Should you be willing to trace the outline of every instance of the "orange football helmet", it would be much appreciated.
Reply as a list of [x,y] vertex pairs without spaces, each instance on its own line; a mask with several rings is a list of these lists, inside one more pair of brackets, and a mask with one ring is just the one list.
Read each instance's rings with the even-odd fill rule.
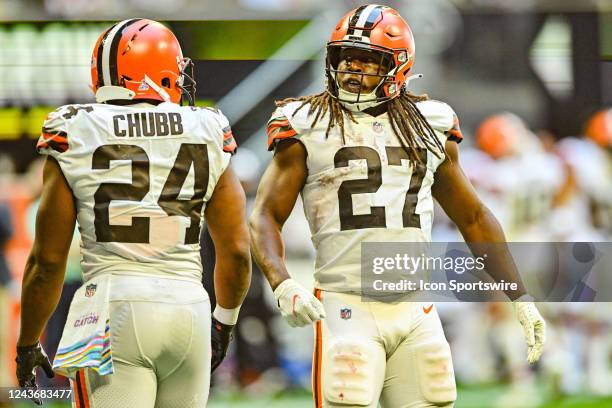
[[188,58],[183,57],[180,45],[173,32],[159,22],[146,19],[129,19],[117,23],[108,29],[98,38],[92,54],[91,65],[92,88],[99,103],[114,100],[132,100],[145,99],[181,103],[183,95],[187,97],[190,105],[194,105],[196,84],[193,78],[193,62]]
[[495,159],[513,155],[519,151],[522,138],[522,134],[525,130],[525,126],[522,120],[517,116],[511,113],[503,113],[490,116],[481,123],[476,133],[476,143],[479,148],[490,156]]
[[[380,5],[365,5],[351,11],[340,20],[332,34],[331,39],[327,44],[326,69],[327,88],[331,96],[343,102],[356,103],[367,100],[372,101],[376,104],[392,99],[399,95],[407,79],[415,59],[415,48],[414,39],[410,28],[397,11],[389,7]],[[379,66],[383,67],[388,71],[377,74],[381,79],[373,94],[366,96],[360,93],[355,97],[348,97],[339,86],[338,73],[346,73],[368,75],[361,72],[345,71],[338,71],[338,65],[342,58],[342,50],[348,48],[358,48],[367,50],[380,58]]]
[[612,108],[597,111],[588,121],[585,128],[585,136],[603,148],[612,148]]

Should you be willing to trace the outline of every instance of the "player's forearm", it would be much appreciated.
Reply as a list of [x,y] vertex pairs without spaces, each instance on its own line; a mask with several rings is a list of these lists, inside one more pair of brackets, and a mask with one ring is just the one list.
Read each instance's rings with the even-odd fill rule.
[[214,275],[214,279],[215,293],[217,304],[226,309],[232,309],[240,306],[245,298],[249,288],[251,279],[251,259],[248,241],[247,239],[243,244],[239,245],[235,243],[227,244],[235,246],[232,250],[226,247],[221,250],[216,250],[216,261]]
[[269,283],[273,291],[282,282],[290,277],[285,265],[284,256],[284,246],[281,232],[282,226],[275,221],[269,214],[255,210],[250,218],[249,223],[251,238],[251,245],[254,258],[257,264]]
[[26,267],[22,284],[21,305],[21,325],[18,346],[26,346],[34,344],[38,341],[48,320],[57,306],[62,290],[65,267],[65,262],[44,262],[30,254]]
[[506,239],[501,226],[495,217],[485,206],[481,206],[468,223],[462,225],[458,225],[461,233],[467,243],[475,256],[479,257],[483,257],[486,271],[496,281],[513,282],[517,284],[517,290],[509,290],[505,292],[510,299],[515,299],[525,294],[525,289],[513,259],[509,251],[506,243]]

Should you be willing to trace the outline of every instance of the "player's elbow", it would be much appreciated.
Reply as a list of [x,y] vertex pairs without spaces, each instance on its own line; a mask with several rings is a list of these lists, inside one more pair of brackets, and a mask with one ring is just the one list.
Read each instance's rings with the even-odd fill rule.
[[457,224],[466,242],[505,242],[505,237],[502,229],[496,218],[486,206],[481,204],[473,211],[466,212],[466,216],[463,218],[462,222]]
[[245,249],[228,251],[223,254],[222,257],[217,256],[215,271],[215,282],[225,282],[225,285],[245,294],[250,285],[251,277],[251,261],[250,252],[248,248]]
[[484,204],[480,203],[469,211],[464,211],[461,216],[459,220],[456,220],[456,224],[461,231],[479,229],[486,225],[488,219],[490,215],[490,212]]
[[26,275],[32,279],[40,280],[51,279],[55,278],[58,275],[63,275],[66,263],[66,255],[64,254],[53,253],[50,251],[44,251],[34,248],[28,258],[26,265]]
[[242,239],[222,244],[224,248],[220,251],[217,251],[217,261],[223,269],[229,269],[233,270],[238,274],[248,276],[250,273],[251,264],[250,243],[249,239]]

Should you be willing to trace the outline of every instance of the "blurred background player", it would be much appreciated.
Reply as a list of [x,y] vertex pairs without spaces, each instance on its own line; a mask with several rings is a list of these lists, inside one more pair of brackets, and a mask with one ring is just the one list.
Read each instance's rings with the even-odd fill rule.
[[[452,407],[456,398],[455,382],[450,351],[437,312],[432,303],[400,303],[362,302],[360,242],[430,242],[434,196],[458,228],[467,242],[505,242],[503,232],[492,214],[478,199],[459,165],[457,145],[463,139],[456,114],[447,104],[412,94],[405,87],[414,59],[414,42],[410,28],[394,8],[368,4],[351,11],[338,23],[327,46],[326,75],[328,89],[319,94],[281,101],[268,124],[268,145],[275,155],[261,181],[250,222],[255,259],[272,287],[282,314],[293,327],[316,322],[316,335],[313,363],[313,393],[316,406],[381,406]],[[302,197],[316,252],[314,296],[290,277],[285,264],[281,230],[295,204],[299,193]],[[531,364],[539,359],[544,343],[544,322],[533,302],[514,302],[529,347],[528,360]],[[494,279],[518,282],[516,270],[503,247],[487,254],[500,266]],[[506,292],[511,299],[526,300],[523,285],[518,283],[518,290]]]
[[[589,118],[585,125],[582,137],[572,137],[563,139],[559,144],[558,150],[561,157],[568,164],[574,175],[577,189],[576,193],[582,198],[583,207],[588,219],[584,222],[586,233],[582,234],[582,240],[601,241],[609,241],[612,237],[612,108],[606,108],[598,111]],[[574,235],[573,240],[578,240],[581,238]]]
[[[195,92],[191,61],[183,56],[178,40],[168,28],[152,20],[131,19],[114,24],[99,37],[92,56],[92,81],[97,104],[62,106],[47,116],[37,147],[40,153],[48,155],[44,169],[44,181],[36,222],[36,235],[23,280],[21,327],[17,350],[17,376],[21,386],[36,387],[35,368],[40,365],[49,376],[51,367],[39,343],[40,335],[59,299],[70,244],[77,219],[81,235],[82,266],[85,283],[75,294],[53,368],[72,379],[73,403],[77,406],[201,407],[207,403],[210,372],[223,360],[250,278],[250,257],[244,193],[234,173],[226,167],[236,146],[227,120],[220,111],[179,105],[185,98],[192,106]],[[199,253],[199,237],[204,215],[216,249],[215,282],[217,305],[211,317],[209,299],[201,283],[202,268]]]
[[523,120],[514,114],[506,112],[490,116],[481,123],[475,134],[477,149],[470,149],[462,155],[462,162],[466,173],[482,200],[494,213],[503,227],[509,241],[523,242],[528,241],[545,241],[553,239],[549,232],[549,218],[555,206],[557,196],[565,183],[565,172],[562,164],[558,157],[544,150],[540,139],[528,129]]

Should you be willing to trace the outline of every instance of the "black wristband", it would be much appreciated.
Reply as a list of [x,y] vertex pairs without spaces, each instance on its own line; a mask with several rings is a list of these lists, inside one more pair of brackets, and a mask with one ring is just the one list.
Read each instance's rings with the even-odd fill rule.
[[24,353],[34,351],[38,349],[40,345],[39,341],[34,344],[29,346],[17,346],[17,352],[20,353]]
[[230,332],[233,330],[234,326],[235,325],[229,325],[219,322],[213,315],[212,319],[212,323],[217,329],[217,330],[225,332]]

